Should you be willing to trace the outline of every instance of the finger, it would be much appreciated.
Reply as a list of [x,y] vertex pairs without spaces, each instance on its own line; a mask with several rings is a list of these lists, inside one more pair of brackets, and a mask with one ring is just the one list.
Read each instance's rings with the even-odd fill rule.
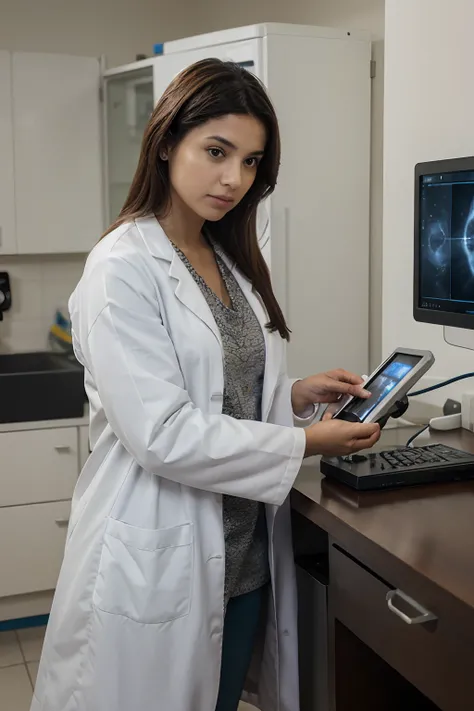
[[366,439],[362,439],[356,440],[352,447],[352,452],[357,452],[368,449],[371,449],[377,442],[379,440],[380,434],[376,433],[371,437]]
[[371,396],[371,392],[364,387],[359,385],[355,386],[351,386],[351,394],[357,397],[359,397],[365,399],[369,398]]
[[360,385],[355,385],[341,381],[338,381],[330,378],[326,385],[326,392],[324,395],[324,402],[336,402],[343,395],[351,395],[367,399],[372,394]]
[[325,411],[325,414],[327,414],[331,416],[331,420],[333,418],[335,414],[339,411],[340,407],[340,404],[338,400],[337,402],[333,404],[329,404]]
[[353,439],[356,440],[369,439],[375,436],[380,436],[380,425],[373,423],[358,423],[353,425]]
[[351,372],[347,371],[343,369],[336,369],[327,373],[328,376],[335,379],[339,381],[346,382],[355,385],[360,385],[364,382],[363,378]]
[[330,412],[328,412],[326,411],[322,418],[322,421],[327,421],[332,419],[333,418],[333,414]]
[[359,385],[354,385],[345,381],[336,379],[326,375],[323,386],[325,391],[325,397],[332,397],[336,398],[342,395],[347,394],[352,394],[354,388],[360,389],[362,387]]

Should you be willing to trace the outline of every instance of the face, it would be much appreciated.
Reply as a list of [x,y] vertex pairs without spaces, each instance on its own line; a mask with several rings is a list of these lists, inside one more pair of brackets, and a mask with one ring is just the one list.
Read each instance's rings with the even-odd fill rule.
[[266,134],[263,124],[254,117],[245,115],[230,115],[208,122],[190,131],[168,156],[172,195],[172,206],[179,202],[202,220],[211,221],[218,221],[241,201],[252,185],[256,177],[257,169],[265,148]]

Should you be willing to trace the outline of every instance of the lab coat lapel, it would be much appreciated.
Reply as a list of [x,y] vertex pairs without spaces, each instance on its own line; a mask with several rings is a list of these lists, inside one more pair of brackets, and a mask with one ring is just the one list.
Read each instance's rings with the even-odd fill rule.
[[174,249],[155,217],[137,218],[136,224],[149,251],[156,258],[168,262],[168,276],[175,281],[175,294],[182,304],[192,312],[207,325],[214,335],[222,348],[221,336],[213,315],[198,285]]
[[178,299],[191,311],[209,327],[222,347],[221,336],[215,320],[207,303],[199,287],[177,253],[173,250],[172,260],[169,269],[169,276],[176,281],[175,294]]

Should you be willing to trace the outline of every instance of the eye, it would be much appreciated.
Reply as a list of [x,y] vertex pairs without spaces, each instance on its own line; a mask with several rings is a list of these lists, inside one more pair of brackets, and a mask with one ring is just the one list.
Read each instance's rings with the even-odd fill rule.
[[256,157],[250,157],[245,160],[244,163],[247,167],[253,168],[258,166],[259,162],[259,159]]
[[207,150],[208,153],[212,158],[217,159],[225,156],[224,151],[220,148],[214,147],[212,147],[208,149]]

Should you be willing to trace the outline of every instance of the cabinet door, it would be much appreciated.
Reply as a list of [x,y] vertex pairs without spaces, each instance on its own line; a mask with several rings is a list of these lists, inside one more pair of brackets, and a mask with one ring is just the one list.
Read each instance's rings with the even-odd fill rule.
[[72,497],[78,474],[79,463],[78,446],[78,428],[73,427],[35,430],[0,433],[0,460],[2,464],[0,472],[0,506],[16,506],[24,504],[65,500]]
[[76,253],[87,252],[99,238],[103,228],[103,216],[100,114],[99,88],[100,84],[100,67],[97,59],[57,55],[25,53],[14,53],[12,58],[16,212],[17,216],[17,241],[19,253]]
[[0,508],[0,539],[3,543],[0,547],[0,597],[5,597],[55,589],[63,557],[71,501],[33,505]]
[[11,54],[7,51],[0,51],[0,169],[0,254],[11,254],[16,252],[15,221],[14,182],[12,103],[11,72]]
[[110,224],[115,221],[122,208],[127,196],[137,167],[144,130],[153,109],[153,67],[147,67],[142,69],[112,76],[105,79],[105,107],[106,145],[107,213],[107,223]]

